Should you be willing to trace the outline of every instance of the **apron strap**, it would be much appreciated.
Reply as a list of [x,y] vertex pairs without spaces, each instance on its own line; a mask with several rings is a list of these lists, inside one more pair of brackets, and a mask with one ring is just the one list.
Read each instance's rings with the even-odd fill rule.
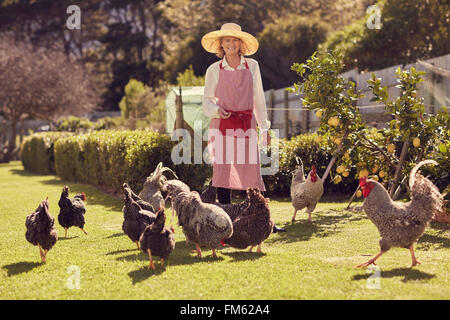
[[[247,70],[248,68],[249,70],[249,67],[247,62],[244,58],[244,64]],[[224,68],[222,64],[222,61],[224,60],[222,60],[219,65],[221,71],[222,70],[224,69]]]

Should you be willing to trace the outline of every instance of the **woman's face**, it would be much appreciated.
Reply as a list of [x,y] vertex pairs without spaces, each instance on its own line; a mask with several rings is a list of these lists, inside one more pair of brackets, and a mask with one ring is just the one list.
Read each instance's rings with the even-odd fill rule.
[[231,37],[224,37],[222,41],[222,48],[223,48],[226,55],[229,56],[238,55],[240,51],[241,41],[239,38]]

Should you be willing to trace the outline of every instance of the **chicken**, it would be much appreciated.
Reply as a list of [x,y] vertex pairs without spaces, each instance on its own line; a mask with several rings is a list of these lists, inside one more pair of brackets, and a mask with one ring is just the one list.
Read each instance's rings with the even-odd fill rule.
[[152,212],[147,210],[142,209],[140,205],[133,199],[131,189],[127,187],[127,183],[123,185],[124,199],[124,208],[123,206],[124,220],[122,225],[122,229],[128,236],[131,240],[136,243],[138,250],[140,249],[139,243],[139,239],[142,233],[146,227],[154,222],[157,216]]
[[213,186],[212,185],[212,180],[211,180],[208,186],[200,195],[201,198],[204,203],[216,203],[217,197],[217,188]]
[[165,182],[166,182],[166,177],[162,175],[165,171],[169,171],[173,173],[175,177],[177,177],[173,171],[170,168],[162,166],[162,161],[157,166],[154,172],[148,177],[145,182],[142,190],[139,194],[139,197],[143,200],[149,203],[153,206],[155,210],[159,210],[161,208],[165,208],[165,200],[162,195],[161,191]]
[[393,201],[384,187],[376,181],[364,177],[360,179],[360,186],[362,190],[364,198],[363,208],[369,218],[379,230],[381,237],[380,243],[381,252],[365,263],[359,265],[358,267],[365,267],[374,263],[378,258],[392,247],[409,248],[412,259],[412,267],[420,263],[416,258],[414,252],[413,245],[423,234],[428,224],[434,215],[444,210],[444,200],[437,187],[429,180],[421,175],[418,171],[419,167],[429,164],[438,164],[433,160],[425,160],[420,162],[412,169],[409,180],[409,184],[411,192],[411,200],[406,203]]
[[54,226],[54,218],[49,212],[49,207],[48,196],[47,199],[40,203],[37,209],[31,215],[27,216],[25,224],[27,230],[25,235],[28,242],[39,247],[40,254],[42,262],[46,262],[46,256],[49,250],[54,246],[58,239],[57,232]]
[[318,202],[322,196],[324,191],[323,184],[323,180],[317,175],[315,166],[313,165],[311,170],[305,180],[304,174],[303,163],[301,163],[300,167],[294,171],[290,190],[292,202],[295,211],[291,221],[294,223],[296,215],[298,210],[301,210],[306,207],[306,211],[308,214],[308,221],[311,222],[311,214],[314,210]]
[[237,218],[233,222],[233,235],[223,242],[239,249],[244,249],[251,245],[250,251],[252,251],[253,247],[257,245],[257,252],[261,253],[261,246],[264,240],[268,238],[272,232],[274,223],[270,215],[270,210],[268,204],[268,200],[264,198],[264,197],[258,188],[247,188],[247,197],[249,200],[249,204]]
[[231,220],[225,211],[218,206],[213,204],[203,203],[198,192],[192,191],[193,192],[183,191],[179,186],[172,184],[167,184],[168,195],[172,201],[172,206],[176,213],[178,218],[178,223],[181,227],[188,241],[195,243],[196,247],[197,257],[202,257],[200,246],[205,246],[212,249],[213,257],[217,257],[215,250],[221,243],[224,240],[230,237],[233,233],[233,229]]
[[130,186],[126,183],[124,183],[122,188],[126,188],[130,190],[132,199],[141,207],[141,209],[153,212],[154,213],[156,212],[154,208],[151,204],[146,201],[142,200],[139,196],[134,193]]
[[85,193],[75,195],[73,199],[69,198],[69,187],[65,186],[62,191],[60,199],[58,203],[60,210],[58,217],[58,221],[61,226],[65,229],[65,237],[67,237],[67,232],[70,227],[74,226],[78,227],[86,234],[88,233],[84,230],[85,220],[84,216],[86,212],[86,208],[84,204],[86,197]]
[[160,262],[162,267],[164,267],[164,262],[175,248],[175,244],[174,231],[173,227],[169,228],[164,227],[165,223],[166,215],[165,217],[164,209],[160,209],[156,214],[156,218],[154,222],[146,227],[141,235],[139,240],[141,248],[143,252],[148,254],[150,263],[148,269],[152,268],[154,271],[155,267],[152,259],[152,255],[160,256]]

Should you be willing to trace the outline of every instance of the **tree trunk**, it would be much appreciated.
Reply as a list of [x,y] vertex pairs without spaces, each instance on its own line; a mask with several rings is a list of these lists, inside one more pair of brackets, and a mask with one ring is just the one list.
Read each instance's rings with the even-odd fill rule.
[[405,140],[403,144],[400,156],[398,165],[397,166],[396,171],[394,175],[394,181],[389,191],[390,196],[392,197],[401,177],[402,168],[406,158],[407,153],[409,146],[409,135]]

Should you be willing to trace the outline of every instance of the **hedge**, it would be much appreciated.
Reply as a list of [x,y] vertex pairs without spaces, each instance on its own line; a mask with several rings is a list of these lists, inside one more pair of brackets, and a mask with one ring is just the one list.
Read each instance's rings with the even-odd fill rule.
[[22,162],[25,170],[35,173],[44,174],[55,174],[54,157],[54,142],[61,138],[68,137],[71,133],[63,132],[64,133],[56,132],[46,132],[44,133],[36,133],[30,136],[25,137],[21,145],[20,156]]
[[[79,135],[62,132],[40,133],[26,138],[22,146],[22,161],[26,170],[43,174],[55,174],[65,180],[97,185],[109,186],[118,191],[124,182],[128,182],[134,190],[140,191],[146,178],[153,171],[159,162],[173,169],[179,178],[196,190],[201,190],[212,175],[212,167],[205,164],[191,164],[173,165],[171,158],[171,151],[177,142],[171,141],[169,136],[150,131],[124,131],[102,130]],[[305,174],[311,169],[311,165],[315,165],[320,176],[322,175],[331,158],[330,147],[327,142],[316,143],[315,139],[316,134],[303,134],[289,139],[280,139],[280,148],[278,172],[274,175],[263,177],[268,194],[273,194],[289,196],[291,178],[291,174],[297,166],[295,156],[300,157],[304,163]],[[355,172],[351,172],[350,176],[346,178],[338,185],[332,184],[331,179],[327,179],[325,189],[327,193],[352,193],[356,187]],[[172,178],[169,172],[168,177]]]

